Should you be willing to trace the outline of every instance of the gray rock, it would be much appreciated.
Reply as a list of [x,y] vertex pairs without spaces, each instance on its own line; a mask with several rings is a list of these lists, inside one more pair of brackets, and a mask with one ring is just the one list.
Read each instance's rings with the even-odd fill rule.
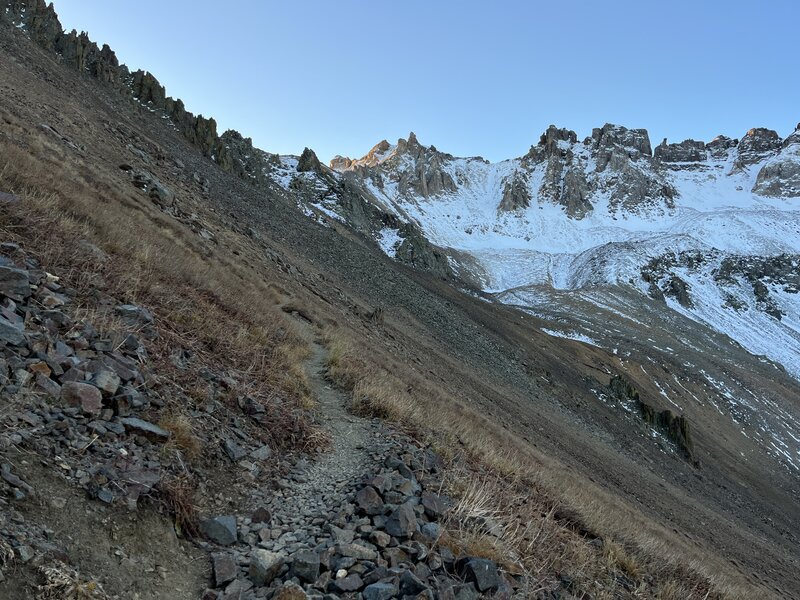
[[738,144],[738,140],[729,138],[729,137],[723,135],[721,135],[716,137],[706,145],[706,149],[710,152],[712,158],[720,160],[726,158],[730,149],[732,148],[736,148]]
[[478,558],[471,558],[461,561],[459,570],[465,581],[474,583],[480,592],[485,592],[499,587],[502,582],[495,563],[491,560]]
[[5,342],[5,343],[17,346],[24,343],[24,326],[21,326],[8,320],[4,317],[0,315],[0,342]]
[[100,415],[102,408],[102,396],[100,390],[90,384],[72,381],[66,381],[61,388],[61,398],[67,405],[80,408],[85,414],[97,417]]
[[101,391],[104,396],[109,397],[114,395],[117,391],[121,383],[121,378],[111,370],[103,369],[95,373],[90,382]]
[[770,161],[759,170],[752,192],[761,196],[780,197],[800,197],[800,138],[799,143],[793,144],[781,151],[777,158]]
[[405,537],[411,537],[418,529],[418,525],[416,516],[413,506],[409,503],[404,503],[397,508],[391,515],[386,523],[385,530],[391,535],[398,538]]
[[253,584],[257,586],[261,586],[270,584],[278,574],[283,566],[285,561],[284,555],[263,549],[256,549],[251,552],[249,571],[249,577]]
[[515,172],[509,180],[507,180],[504,186],[503,195],[500,203],[498,209],[504,211],[515,211],[520,209],[529,208],[531,201],[531,197],[524,174],[520,172]]
[[441,527],[436,523],[426,523],[421,526],[421,531],[422,535],[429,540],[437,540],[441,534]]
[[334,525],[330,525],[329,530],[333,539],[337,543],[344,544],[348,544],[353,542],[355,536],[355,532],[351,530],[348,530],[337,527]]
[[433,519],[439,519],[446,514],[448,507],[444,500],[438,495],[438,494],[425,490],[421,496],[421,503],[427,516]]
[[162,441],[168,439],[170,435],[169,432],[154,424],[139,418],[131,417],[128,417],[120,419],[121,424],[129,431]]
[[296,168],[298,172],[311,172],[322,173],[322,167],[320,162],[314,151],[306,147],[303,151],[300,157]]
[[232,439],[229,438],[224,441],[223,446],[226,453],[232,461],[237,462],[245,457],[247,454],[246,450],[234,442]]
[[331,581],[329,585],[329,591],[337,593],[347,593],[359,591],[363,586],[363,581],[358,574],[350,574],[345,577]]
[[206,537],[215,542],[222,545],[231,545],[237,541],[237,527],[236,518],[231,515],[224,515],[203,520],[200,524],[200,530]]
[[399,592],[399,589],[397,584],[393,582],[378,582],[368,585],[362,592],[364,600],[389,600],[396,597]]
[[269,459],[272,455],[272,451],[270,447],[266,445],[254,450],[250,452],[250,457],[255,460],[261,461],[265,461]]
[[376,551],[356,543],[350,544],[338,544],[335,546],[336,552],[342,556],[363,560],[375,560],[379,557]]
[[123,319],[127,323],[133,325],[149,324],[153,322],[153,315],[145,308],[130,304],[128,304],[115,306],[115,313]]
[[399,582],[400,593],[404,596],[410,596],[414,597],[428,590],[428,586],[423,583],[414,573],[409,570],[406,570],[401,574]]
[[305,550],[295,553],[291,558],[291,574],[306,582],[311,583],[315,582],[319,576],[320,570],[320,557],[317,552],[309,550]]
[[0,294],[16,301],[21,301],[30,296],[31,292],[29,276],[28,271],[7,266],[0,266]]
[[31,560],[35,556],[35,552],[31,546],[25,545],[20,545],[15,549],[17,556],[21,562],[25,563]]
[[381,497],[375,489],[370,486],[366,486],[357,492],[356,497],[356,504],[362,513],[369,515],[374,515],[381,514],[384,509],[384,503]]
[[61,388],[58,383],[40,373],[37,374],[35,379],[37,387],[41,390],[48,396],[55,398],[60,397]]
[[373,531],[370,535],[370,541],[378,547],[381,548],[386,548],[391,542],[391,536],[383,531]]
[[696,162],[706,160],[705,142],[697,141],[689,139],[679,143],[668,144],[666,137],[660,145],[656,147],[654,154],[654,158],[663,162]]
[[225,584],[234,580],[238,576],[239,570],[235,560],[229,553],[213,553],[211,556],[216,587],[220,587]]

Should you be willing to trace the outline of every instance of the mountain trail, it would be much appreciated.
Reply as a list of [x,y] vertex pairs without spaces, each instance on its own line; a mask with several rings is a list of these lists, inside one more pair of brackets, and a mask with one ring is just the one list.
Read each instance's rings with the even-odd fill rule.
[[342,509],[351,502],[358,486],[366,475],[381,467],[390,450],[397,447],[397,434],[393,434],[379,420],[355,416],[347,411],[347,395],[334,387],[326,378],[328,350],[315,339],[311,339],[312,356],[306,361],[305,368],[314,397],[317,402],[317,418],[331,438],[331,446],[316,459],[301,459],[287,476],[277,482],[278,490],[258,490],[254,495],[255,500],[270,499],[259,504],[268,507],[272,515],[273,527],[282,527],[285,531],[272,548],[277,551],[294,542],[303,542],[321,533],[322,520],[335,523],[350,512]]

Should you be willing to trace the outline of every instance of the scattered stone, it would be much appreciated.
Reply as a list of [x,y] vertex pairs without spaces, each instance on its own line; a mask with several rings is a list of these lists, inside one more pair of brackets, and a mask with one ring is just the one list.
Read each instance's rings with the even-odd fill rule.
[[139,434],[159,440],[164,440],[168,439],[170,435],[169,432],[154,424],[139,418],[131,417],[127,417],[120,420],[125,429],[133,432]]
[[384,509],[384,502],[376,490],[372,486],[367,486],[359,490],[356,496],[356,504],[363,513],[369,515],[374,515],[381,514]]
[[320,571],[320,557],[318,553],[313,551],[308,550],[295,553],[292,557],[292,563],[291,574],[297,577],[301,580],[311,583],[318,579]]
[[253,584],[257,586],[267,585],[273,581],[283,566],[285,560],[283,555],[263,549],[256,549],[251,552],[249,571],[249,577]]
[[389,600],[398,596],[399,589],[396,583],[390,582],[378,582],[367,586],[362,593],[364,600]]
[[235,580],[239,573],[238,567],[232,556],[227,553],[213,553],[211,556],[216,587],[220,587],[229,582]]
[[209,518],[200,522],[200,530],[206,537],[215,542],[222,545],[231,545],[237,541],[237,528],[236,517],[228,515]]
[[474,583],[480,592],[485,592],[497,588],[502,583],[498,572],[496,563],[488,559],[470,558],[463,561],[459,570],[466,581]]
[[0,266],[0,294],[13,300],[17,301],[21,301],[31,295],[30,282],[28,272],[24,270],[6,266]]
[[264,507],[258,507],[253,513],[250,520],[254,523],[269,523],[272,518],[270,511]]
[[262,461],[262,462],[268,460],[272,455],[272,451],[270,447],[266,445],[254,450],[250,452],[250,457],[255,460]]
[[395,537],[411,537],[418,530],[418,525],[416,516],[413,506],[409,503],[404,503],[397,508],[386,522],[385,530],[391,535]]
[[358,574],[350,574],[345,577],[332,581],[329,586],[329,591],[337,593],[349,593],[359,591],[363,586],[363,582],[361,578]]
[[85,414],[96,417],[99,416],[102,409],[102,396],[99,389],[89,384],[72,381],[66,381],[61,388],[61,399],[69,406],[79,407]]

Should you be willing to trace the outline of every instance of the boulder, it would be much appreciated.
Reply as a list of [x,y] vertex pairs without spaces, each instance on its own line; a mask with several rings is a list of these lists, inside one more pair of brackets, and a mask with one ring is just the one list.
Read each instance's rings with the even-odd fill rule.
[[100,390],[94,386],[89,384],[73,381],[65,381],[61,388],[61,398],[67,405],[77,407],[81,409],[83,413],[95,417],[99,416],[102,410],[102,396]]
[[296,577],[302,581],[312,583],[316,581],[319,576],[320,570],[320,557],[317,552],[310,550],[302,550],[291,556],[291,575]]
[[285,560],[284,555],[259,548],[253,550],[250,557],[249,578],[255,586],[261,586],[268,585],[273,581],[280,571],[284,564]]
[[387,533],[397,538],[407,537],[411,537],[418,529],[417,517],[412,504],[407,502],[399,506],[390,516],[386,523],[385,529]]
[[207,538],[221,545],[231,545],[237,541],[237,527],[236,518],[231,515],[223,515],[202,520],[200,524],[200,530]]
[[446,514],[448,508],[447,505],[441,496],[427,490],[422,492],[421,499],[421,503],[427,516],[431,518],[437,520]]
[[496,589],[501,585],[502,581],[495,562],[488,559],[474,558],[467,558],[461,560],[457,566],[460,573],[466,582],[473,582],[480,592],[486,592]]
[[21,301],[30,296],[31,292],[29,276],[28,272],[24,270],[8,266],[0,266],[0,295],[2,295],[16,301]]
[[16,346],[23,344],[25,340],[24,333],[24,325],[10,321],[3,316],[0,316],[0,342],[4,342]]
[[378,492],[372,486],[366,486],[357,492],[356,497],[356,504],[361,513],[368,515],[377,515],[382,513],[384,509],[384,503]]
[[215,583],[216,587],[220,587],[225,584],[234,580],[238,576],[239,570],[233,556],[227,553],[213,553],[211,556]]

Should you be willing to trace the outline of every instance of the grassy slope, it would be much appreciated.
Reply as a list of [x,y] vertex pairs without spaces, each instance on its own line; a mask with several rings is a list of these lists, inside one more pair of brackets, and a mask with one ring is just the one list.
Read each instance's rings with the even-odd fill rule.
[[[492,548],[465,531],[460,542],[476,544],[521,564],[544,583],[564,573],[600,595],[620,586],[614,576],[624,573],[643,596],[705,597],[712,579],[718,592],[748,596],[748,584],[713,551],[702,527],[689,527],[702,516],[720,521],[727,543],[757,543],[778,557],[786,551],[749,525],[735,538],[736,518],[730,523],[713,501],[703,507],[706,493],[681,490],[684,479],[669,476],[653,513],[640,499],[658,479],[605,438],[588,433],[603,414],[569,406],[575,399],[587,401],[580,361],[598,363],[608,359],[572,343],[544,338],[529,325],[512,332],[510,311],[481,305],[426,277],[395,266],[346,231],[337,234],[304,221],[278,189],[260,193],[220,172],[154,117],[116,99],[93,82],[67,72],[16,35],[2,38],[9,56],[20,52],[27,64],[40,65],[36,75],[12,60],[3,62],[1,189],[22,194],[26,204],[3,215],[5,228],[39,254],[44,263],[93,284],[98,280],[126,299],[155,307],[180,341],[236,366],[252,383],[304,403],[305,390],[298,366],[305,350],[278,305],[291,303],[325,329],[334,350],[333,373],[338,383],[353,391],[356,408],[392,418],[434,440],[460,464],[468,464],[473,471],[452,484],[466,496],[465,510],[488,510],[506,530],[504,548]],[[182,219],[165,215],[130,184],[116,165],[132,160],[125,144],[164,151],[166,160],[149,168],[178,193]],[[387,307],[387,323],[381,328],[365,323],[357,314],[377,305]],[[80,243],[88,239],[112,257],[109,266],[96,265]],[[44,120],[85,149],[77,152],[37,126]],[[213,184],[206,198],[185,174],[194,170],[204,173]],[[683,511],[681,528],[692,540],[663,526],[665,513]],[[606,538],[604,550],[589,543],[586,533]],[[209,244],[196,234],[200,227],[212,233],[217,243]],[[249,226],[261,232],[261,240],[243,235]],[[656,469],[687,469],[674,460]],[[554,383],[538,383],[547,372]],[[177,169],[173,159],[178,157],[186,167]]]

